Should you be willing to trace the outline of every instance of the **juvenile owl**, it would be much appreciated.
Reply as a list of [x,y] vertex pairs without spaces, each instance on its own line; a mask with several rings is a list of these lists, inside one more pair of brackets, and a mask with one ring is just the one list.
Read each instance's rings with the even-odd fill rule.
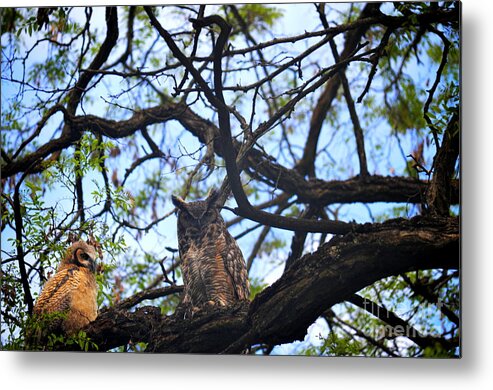
[[95,279],[97,251],[95,247],[83,241],[77,241],[71,245],[56,272],[46,283],[34,306],[33,315],[38,316],[45,314],[53,314],[54,319],[50,322],[49,330],[57,332],[61,331],[67,335],[75,334],[86,325],[97,318],[97,297],[98,287]]
[[205,305],[213,305],[228,306],[240,300],[248,300],[250,295],[248,277],[245,262],[239,246],[227,230],[223,219],[220,214],[220,208],[216,203],[219,196],[218,191],[212,190],[207,199],[188,203],[178,197],[172,196],[172,202],[178,209],[178,236],[180,259],[181,257],[184,283],[184,293],[182,305],[191,308],[192,312]]

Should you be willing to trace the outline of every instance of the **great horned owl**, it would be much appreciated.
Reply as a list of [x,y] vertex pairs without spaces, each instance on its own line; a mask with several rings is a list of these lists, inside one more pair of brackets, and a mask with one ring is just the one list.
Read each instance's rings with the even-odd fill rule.
[[45,314],[53,314],[53,319],[49,324],[49,331],[61,331],[67,335],[75,334],[86,325],[97,318],[97,295],[98,287],[95,279],[97,251],[95,247],[81,240],[72,244],[59,266],[56,273],[47,281],[35,304],[33,313],[36,317]]
[[187,203],[181,198],[172,196],[172,202],[178,209],[178,230],[179,251],[181,259],[184,283],[184,292],[182,304],[188,310],[196,311],[202,306],[209,304],[213,305],[228,306],[240,300],[248,300],[250,292],[248,277],[244,259],[241,251],[235,240],[227,230],[217,203],[219,192],[213,189],[206,200],[201,200]]

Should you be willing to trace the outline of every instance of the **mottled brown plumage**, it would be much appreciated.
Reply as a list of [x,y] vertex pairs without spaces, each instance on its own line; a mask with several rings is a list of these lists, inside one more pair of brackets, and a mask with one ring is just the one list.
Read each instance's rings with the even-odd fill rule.
[[33,312],[35,316],[58,313],[62,314],[50,322],[50,331],[61,331],[65,334],[70,335],[76,333],[90,322],[95,320],[97,316],[97,284],[95,278],[97,252],[95,247],[83,241],[77,241],[70,247],[55,273],[46,283],[36,302]]
[[248,277],[244,259],[239,246],[227,230],[219,208],[216,203],[219,194],[212,190],[207,199],[188,203],[180,198],[172,196],[173,204],[178,208],[178,235],[180,258],[181,258],[184,283],[184,294],[182,304],[194,311],[207,304],[224,306],[228,306],[240,300],[248,300],[250,295]]

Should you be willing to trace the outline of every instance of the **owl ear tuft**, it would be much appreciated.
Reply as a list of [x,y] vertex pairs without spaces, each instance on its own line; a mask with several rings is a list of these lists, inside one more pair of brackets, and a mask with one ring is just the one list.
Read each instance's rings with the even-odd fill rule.
[[185,202],[182,198],[178,196],[172,195],[171,198],[172,202],[177,208],[182,209],[185,203]]
[[216,203],[220,196],[220,192],[218,189],[214,188],[212,188],[209,193],[207,199],[208,204],[211,204]]

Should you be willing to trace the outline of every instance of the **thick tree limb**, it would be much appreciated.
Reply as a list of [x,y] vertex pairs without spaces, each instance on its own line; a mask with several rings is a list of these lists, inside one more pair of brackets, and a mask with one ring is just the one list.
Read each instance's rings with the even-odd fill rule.
[[[317,151],[317,147],[319,138],[324,120],[330,108],[340,86],[342,78],[338,77],[334,77],[327,83],[314,108],[310,123],[309,131],[302,157],[297,166],[297,170],[304,176],[307,175],[311,177],[315,177],[315,158]],[[364,24],[353,30],[348,31],[345,38],[345,46],[340,56],[336,61],[348,58],[354,51],[364,34],[371,25]],[[362,11],[358,21],[364,20],[379,10],[381,3],[368,3]],[[344,72],[345,68],[341,68],[340,73]],[[331,35],[330,40],[334,39]]]
[[[214,87],[210,87],[202,75],[209,62],[195,69],[198,33],[190,57],[180,51],[175,38],[162,27],[150,8],[145,8],[152,25],[167,43],[172,53],[194,79],[186,91],[197,90],[200,99],[206,97],[219,117],[218,127],[195,114],[187,105],[172,102],[142,73],[133,73],[148,83],[162,99],[162,105],[137,111],[127,120],[113,121],[91,116],[75,116],[85,94],[110,72],[103,68],[118,40],[118,22],[116,8],[106,8],[107,35],[86,72],[82,70],[72,89],[57,90],[64,105],[52,107],[32,132],[19,132],[19,149],[1,151],[4,178],[18,174],[13,202],[17,254],[28,310],[32,308],[22,243],[21,182],[28,175],[46,170],[48,160],[54,160],[70,146],[78,143],[83,132],[91,131],[101,143],[104,137],[118,138],[131,137],[140,130],[153,152],[133,162],[127,175],[147,158],[162,157],[162,151],[147,134],[144,126],[176,120],[208,147],[207,156],[216,153],[224,158],[229,180],[238,204],[237,214],[265,225],[265,233],[272,226],[298,231],[343,234],[301,258],[302,247],[295,241],[290,265],[279,280],[261,293],[250,303],[245,302],[223,309],[209,308],[186,320],[175,316],[163,316],[161,308],[149,306],[132,309],[143,301],[181,292],[181,286],[147,289],[106,310],[85,330],[103,351],[135,341],[146,343],[148,352],[218,352],[236,353],[251,345],[263,344],[272,345],[304,338],[307,326],[336,303],[346,300],[360,289],[388,276],[429,268],[457,268],[459,264],[459,222],[448,217],[450,205],[458,200],[458,180],[452,180],[459,152],[459,136],[455,126],[449,125],[434,161],[434,175],[431,183],[405,178],[370,176],[367,171],[361,132],[358,146],[361,168],[359,176],[343,181],[306,180],[306,172],[313,178],[315,171],[302,165],[292,169],[282,166],[260,149],[255,149],[255,141],[290,116],[293,109],[309,94],[319,91],[353,60],[370,60],[366,57],[377,49],[352,57],[360,47],[361,36],[347,59],[339,61],[332,67],[324,68],[297,89],[286,91],[291,98],[253,132],[239,112],[226,104],[222,91],[237,87],[223,85],[221,61],[240,52],[225,48],[230,27],[220,16],[200,17],[193,22],[197,28],[218,24],[221,31],[210,58],[214,63]],[[400,219],[380,224],[355,225],[342,222],[290,218],[265,212],[253,206],[244,191],[240,173],[244,169],[255,179],[267,183],[276,197],[292,204],[298,202],[315,209],[334,203],[361,202],[424,202],[423,194],[430,208],[430,215],[409,220]],[[348,36],[378,25],[393,31],[410,25],[421,29],[431,23],[457,24],[459,6],[450,11],[442,11],[433,6],[423,15],[406,14],[402,17],[387,16],[375,11],[362,20],[331,28],[324,24],[325,30],[302,34],[297,39],[348,32]],[[64,114],[63,129],[58,139],[38,140],[40,132],[52,115],[60,111]],[[230,113],[235,115],[245,132],[242,144],[231,136]],[[125,61],[132,49],[134,8],[130,8],[132,15],[127,38],[127,50],[116,63]],[[275,76],[293,65],[291,70],[296,71],[295,61],[305,57],[302,53],[283,69],[279,68],[258,83],[270,82]],[[108,176],[102,172],[107,194],[105,207],[94,219],[111,209],[111,197]],[[78,216],[84,221],[82,195],[82,178],[78,177]],[[273,40],[239,50],[251,51],[274,45],[281,40]],[[252,127],[257,95],[262,93],[255,87],[250,127]],[[314,166],[318,136],[314,131],[313,161],[307,163]],[[323,121],[328,108],[319,105],[318,119]],[[324,49],[324,39],[309,50]],[[89,49],[89,43],[77,62],[82,63]],[[446,53],[437,76],[438,81],[446,61]],[[125,220],[114,231],[115,236],[121,226],[130,226]],[[362,128],[351,114],[356,130]],[[432,101],[434,86],[425,105]],[[364,9],[373,7],[378,10],[379,5],[367,5]],[[102,77],[92,81],[98,71]],[[451,123],[459,122],[455,114]],[[350,109],[355,105],[350,96]],[[166,277],[163,260],[160,264]],[[165,73],[154,72],[159,78]],[[186,75],[178,89],[182,88]]]
[[[90,69],[99,69],[108,58],[118,39],[119,33],[118,26],[117,7],[107,7],[105,15],[107,31],[105,39],[96,55],[89,66]],[[75,114],[77,107],[80,102],[82,96],[95,74],[90,72],[83,72],[73,89],[72,89],[68,95],[68,100],[67,109],[70,113]]]
[[[274,183],[280,189],[288,193],[297,195],[300,201],[308,203],[314,203],[321,206],[337,203],[370,202],[388,202],[421,203],[423,195],[426,191],[428,183],[405,177],[392,177],[370,176],[361,181],[358,178],[340,181],[327,181],[316,179],[307,180],[294,169],[289,169],[279,164],[274,159],[253,147],[247,156],[246,161],[247,172],[257,179],[269,183]],[[135,112],[133,116],[126,120],[118,121],[100,118],[92,115],[71,117],[66,113],[66,120],[70,122],[72,128],[83,129],[112,138],[124,138],[147,126],[172,120],[177,120],[202,142],[206,142],[209,133],[216,139],[219,135],[219,130],[215,125],[199,116],[183,104],[167,102],[161,105]],[[7,177],[27,169],[33,162],[44,158],[55,151],[68,147],[77,139],[70,134],[50,141],[34,152],[20,159],[9,162],[2,168],[2,176]],[[459,204],[459,184],[457,180],[452,180],[450,190],[451,204]],[[214,142],[215,151],[219,156],[223,156],[223,145],[219,142]],[[235,148],[240,148],[239,144],[235,142]]]
[[250,306],[250,319],[254,333],[260,335],[255,338],[255,342],[282,343],[303,338],[309,325],[325,310],[349,295],[374,282],[390,275],[395,275],[398,268],[405,272],[415,269],[444,268],[457,268],[459,264],[459,228],[457,220],[445,220],[440,223],[417,218],[410,221],[400,220],[390,221],[379,226],[367,225],[368,233],[353,233],[333,239],[314,253],[305,256],[291,266],[279,280],[260,294]]
[[[353,179],[337,181],[327,181],[316,179],[306,180],[297,170],[287,168],[279,164],[271,157],[266,155],[258,149],[252,148],[246,158],[246,169],[250,175],[257,179],[273,185],[288,193],[297,195],[300,201],[323,206],[335,203],[374,202],[421,203],[429,183],[411,178],[399,177],[367,176],[363,181],[357,177]],[[212,123],[203,119],[188,108],[176,106],[170,102],[170,108],[165,110],[167,115],[177,114],[173,117],[176,119],[202,142],[206,142],[206,135],[212,133],[214,138],[219,137],[219,129]],[[459,201],[459,183],[456,179],[451,184],[451,203],[456,205]],[[224,145],[220,142],[215,142],[214,147],[217,154],[222,157],[224,156]],[[233,143],[235,149],[240,149],[240,144]],[[116,130],[117,123],[108,127]]]
[[434,172],[427,196],[429,211],[433,214],[449,216],[452,194],[452,178],[454,174],[456,162],[459,156],[460,146],[460,134],[459,113],[454,113],[445,131],[441,147],[435,157],[434,164]]
[[[283,229],[316,232],[327,232],[337,234],[347,233],[352,230],[353,224],[337,221],[309,221],[276,215],[254,208],[250,203],[243,189],[240,177],[240,169],[237,164],[237,154],[233,145],[230,120],[230,109],[226,104],[223,96],[222,81],[222,67],[221,63],[223,50],[227,42],[231,27],[224,19],[217,15],[209,16],[199,20],[193,20],[195,28],[217,24],[221,30],[214,51],[214,91],[211,90],[207,83],[191,62],[180,50],[170,35],[160,24],[149,7],[144,7],[152,24],[163,38],[172,52],[191,74],[209,101],[217,110],[218,114],[220,142],[224,145],[223,152],[229,184],[238,206],[234,211],[238,215],[263,224]],[[321,77],[319,81],[292,100],[279,111],[279,116],[284,111],[292,109],[296,103],[300,99],[312,89],[323,83],[325,79],[331,78],[330,73]],[[268,120],[257,130],[261,133],[260,128],[270,128]]]
[[[80,139],[81,135],[80,131],[75,130],[65,123],[60,137],[47,142],[42,145],[35,151],[20,158],[14,160],[2,168],[2,177],[7,177],[17,173],[25,171],[29,167],[31,167],[31,173],[37,173],[44,169],[41,163],[47,156],[53,153],[58,156],[59,152],[76,142]],[[15,155],[16,157],[27,144],[28,140],[30,142],[37,137],[51,115],[58,111],[63,111],[65,115],[75,115],[78,106],[84,93],[95,73],[89,72],[83,72],[78,80],[67,96],[67,108],[58,105],[49,109],[38,125],[33,135],[26,141],[22,143]],[[107,34],[98,52],[91,63],[90,69],[99,69],[108,58],[117,41],[119,33],[118,28],[117,7],[106,7],[106,18]],[[39,162],[39,166],[33,167],[33,162]]]
[[457,347],[456,343],[451,342],[443,338],[435,337],[431,335],[429,336],[424,335],[420,332],[407,321],[397,316],[394,312],[390,311],[374,302],[362,297],[358,294],[354,294],[348,298],[347,301],[367,311],[385,323],[391,326],[394,334],[397,336],[406,336],[423,349],[429,347],[433,347],[438,344],[448,350]]
[[[117,7],[106,7],[106,21],[107,31],[106,36],[98,52],[91,63],[90,69],[99,69],[108,58],[117,41],[119,33],[118,26]],[[91,80],[96,74],[83,72],[74,87],[69,93],[67,97],[67,112],[74,116],[83,94],[86,90]],[[79,158],[77,155],[80,150],[80,144],[78,140],[74,148],[76,148],[75,157],[76,161],[74,169],[75,179],[75,190],[77,201],[77,207],[81,226],[85,223],[84,200],[83,181],[83,177],[80,172],[79,165]],[[62,134],[74,132],[66,121]],[[80,132],[76,132],[78,138]]]
[[[107,34],[100,50],[89,67],[90,71],[83,72],[75,88],[68,96],[69,104],[67,108],[72,114],[80,101],[81,94],[85,91],[91,79],[98,71],[106,60],[118,37],[118,28],[116,8],[108,8],[106,16],[107,28]],[[2,158],[6,164],[2,168],[2,177],[8,177],[25,170],[35,161],[41,161],[49,155],[69,146],[79,139],[80,135],[70,132],[66,126],[61,136],[42,145],[36,150],[18,158],[13,158],[2,152]],[[257,50],[283,42],[295,41],[309,37],[321,36],[329,34],[335,34],[379,24],[396,28],[410,22],[408,16],[394,17],[378,14],[343,25],[311,33],[307,33],[298,38],[292,37],[259,44],[259,47],[246,49],[250,51]],[[459,10],[457,7],[451,10],[436,10],[416,16],[413,22],[422,25],[428,25],[432,23],[456,23],[459,15]],[[222,56],[239,55],[245,51],[238,50],[233,52],[225,51]],[[38,166],[31,172],[39,172],[44,167]]]
[[279,280],[259,294],[250,305],[241,303],[229,309],[219,309],[200,312],[191,320],[183,320],[173,316],[162,317],[158,308],[148,307],[140,308],[133,313],[117,308],[107,310],[85,329],[91,338],[97,343],[102,351],[130,342],[148,342],[148,351],[182,353],[190,352],[217,353],[225,350],[236,354],[247,346],[260,343],[277,344],[303,339],[307,328],[326,310],[335,304],[344,300],[364,287],[385,277],[419,269],[444,268],[459,268],[459,225],[457,219],[435,219],[415,218],[411,220],[392,220],[380,225],[368,225],[358,232],[335,238],[322,246],[314,253],[306,255],[294,263]]

